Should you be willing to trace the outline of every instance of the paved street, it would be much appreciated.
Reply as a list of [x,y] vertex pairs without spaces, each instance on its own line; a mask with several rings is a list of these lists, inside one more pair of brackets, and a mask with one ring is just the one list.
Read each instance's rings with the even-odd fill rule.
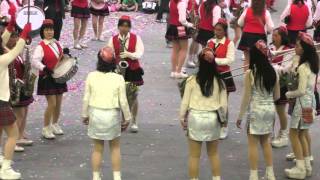
[[[180,98],[177,86],[177,81],[169,78],[170,70],[170,49],[166,48],[164,37],[166,25],[154,23],[155,15],[138,14],[132,14],[133,22],[133,31],[142,37],[145,47],[145,54],[142,60],[145,71],[145,83],[140,92],[140,106],[138,119],[141,131],[137,134],[124,133],[122,137],[122,172],[124,180],[188,180],[187,165],[187,142],[178,120],[178,112],[180,104]],[[86,134],[86,128],[81,122],[80,118],[85,77],[87,73],[94,70],[97,62],[96,56],[99,48],[106,44],[89,41],[93,34],[91,26],[87,34],[90,48],[83,51],[72,50],[73,54],[79,57],[79,71],[75,78],[69,82],[69,92],[65,95],[61,119],[65,135],[51,141],[41,139],[41,133],[45,103],[44,97],[36,96],[36,101],[31,105],[27,128],[28,133],[35,142],[34,146],[26,148],[25,152],[15,154],[14,167],[20,170],[25,180],[87,180],[91,179],[90,155],[92,147],[91,141]],[[242,77],[237,77],[235,81],[237,86],[237,92],[231,94],[229,101],[230,113],[230,134],[228,139],[221,141],[219,149],[220,153],[223,180],[247,180],[249,175],[246,132],[238,130],[235,126],[235,122],[239,109],[242,91]],[[311,132],[313,140],[312,148],[315,159],[313,176],[309,180],[320,180],[320,143],[317,138],[320,134],[320,124],[318,120],[313,126]],[[285,160],[285,154],[291,151],[291,147],[280,149],[274,149],[274,162],[275,172],[278,180],[286,180],[283,169],[294,164]],[[72,46],[72,20],[69,14],[64,23],[63,35],[61,41],[66,46]],[[116,26],[118,18],[122,13],[112,14],[107,18],[105,35],[106,39],[117,32]],[[205,152],[204,147],[201,161],[200,180],[211,180],[211,174],[209,164]],[[107,147],[103,168],[104,180],[112,180],[112,173]],[[275,24],[279,25],[279,16],[287,1],[283,0],[278,0],[276,5],[277,13],[272,14]],[[231,66],[238,67],[243,63],[240,59],[242,53],[238,52],[236,62]],[[260,176],[264,175],[264,165],[262,160],[259,169]],[[230,31],[230,35],[232,38],[234,33]]]

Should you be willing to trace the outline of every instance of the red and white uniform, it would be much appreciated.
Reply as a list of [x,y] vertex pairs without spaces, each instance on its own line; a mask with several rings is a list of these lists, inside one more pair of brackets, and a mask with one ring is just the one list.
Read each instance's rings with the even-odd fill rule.
[[225,37],[221,39],[210,39],[207,44],[207,48],[208,47],[215,50],[215,60],[218,66],[218,70],[219,72],[223,72],[230,71],[230,67],[229,65],[234,62],[235,58],[235,47],[233,41],[231,41],[227,38]]
[[197,0],[188,0],[187,11],[189,14],[193,9],[192,8],[194,7],[195,14],[198,15],[199,15],[198,8],[199,10],[199,1]]
[[88,8],[89,7],[89,3],[88,0],[72,0],[71,3],[72,6],[74,6],[82,8]]
[[47,41],[49,40],[42,40],[36,48],[33,55],[32,60],[31,62],[33,67],[38,70],[39,70],[39,75],[44,75],[43,69],[46,67],[51,70],[53,70],[63,54],[62,47],[59,42],[53,39],[54,40]]
[[14,62],[12,63],[14,63],[14,67],[16,75],[16,78],[22,80],[24,79],[24,62],[21,56],[18,56]]
[[182,26],[191,27],[193,26],[193,24],[188,22],[187,19],[187,0],[170,0],[169,7],[170,18],[169,23],[170,25],[179,26],[184,25]]
[[[289,70],[292,65],[293,61],[290,60],[294,57],[294,54],[286,54],[288,55],[279,56],[273,59],[272,60],[272,64],[275,70],[280,74]],[[278,49],[273,45],[271,45],[270,48],[271,51],[280,51],[290,49],[290,47],[282,45]]]
[[297,31],[304,30],[308,27],[312,26],[312,16],[311,9],[305,4],[300,4],[302,5],[296,4],[291,4],[291,5],[286,7],[281,16],[281,21],[285,21],[283,20],[288,16],[290,16],[290,21],[287,25],[287,29],[293,31]]
[[271,32],[273,30],[274,26],[271,16],[268,10],[265,10],[264,15],[263,17],[257,17],[253,14],[253,10],[251,7],[244,10],[244,11],[238,20],[238,24],[242,27],[243,27],[243,32],[261,34],[265,34],[267,29],[268,32]]
[[221,11],[222,11],[219,5],[214,5],[216,6],[211,7],[212,10],[208,16],[205,11],[205,7],[204,2],[202,2],[199,8],[200,21],[199,22],[199,28],[202,29],[209,31],[213,31],[214,30],[214,26],[216,25],[218,21],[221,17]]

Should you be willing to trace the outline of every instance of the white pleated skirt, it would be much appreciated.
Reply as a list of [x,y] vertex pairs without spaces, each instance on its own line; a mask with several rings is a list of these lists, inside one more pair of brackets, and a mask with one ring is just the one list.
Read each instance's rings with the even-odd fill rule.
[[89,113],[89,117],[88,136],[93,139],[104,140],[112,140],[118,137],[120,137],[121,133],[121,128],[120,111],[117,109],[102,109],[91,107],[90,106]]
[[188,119],[188,135],[190,139],[197,141],[209,141],[218,140],[220,137],[220,132],[221,126],[218,120],[217,112],[213,111],[206,111],[190,110],[189,116]]

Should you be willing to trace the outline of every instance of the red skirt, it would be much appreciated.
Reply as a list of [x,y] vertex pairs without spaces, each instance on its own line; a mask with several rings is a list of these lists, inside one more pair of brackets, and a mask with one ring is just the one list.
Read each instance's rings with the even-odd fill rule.
[[16,120],[16,118],[12,109],[9,102],[3,101],[0,100],[0,126],[8,126],[13,124]]

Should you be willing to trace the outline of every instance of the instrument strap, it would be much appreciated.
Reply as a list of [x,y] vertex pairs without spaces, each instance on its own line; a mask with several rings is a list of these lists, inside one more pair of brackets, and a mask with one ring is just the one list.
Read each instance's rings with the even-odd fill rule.
[[[53,50],[57,55],[58,59],[60,57],[60,53],[59,50],[56,49],[52,44],[53,43],[49,43],[49,47],[50,45],[51,49],[53,49]],[[52,42],[55,43],[58,48],[58,46],[56,42]]]

